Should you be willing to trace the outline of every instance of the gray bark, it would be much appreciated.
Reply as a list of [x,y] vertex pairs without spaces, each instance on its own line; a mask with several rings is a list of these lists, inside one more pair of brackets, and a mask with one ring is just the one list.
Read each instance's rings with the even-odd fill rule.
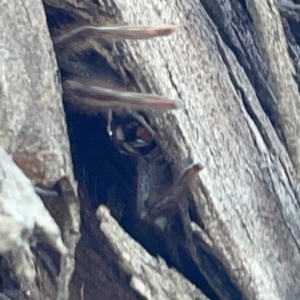
[[[297,183],[289,156],[262,108],[252,85],[243,68],[228,47],[224,44],[216,27],[201,4],[195,1],[178,1],[172,4],[165,2],[155,6],[150,2],[142,2],[115,1],[119,8],[124,22],[139,24],[174,24],[179,27],[178,32],[168,39],[133,44],[132,51],[138,62],[139,69],[147,78],[152,77],[155,92],[184,100],[185,109],[153,117],[152,121],[158,129],[158,141],[177,172],[184,168],[185,157],[190,156],[192,161],[202,161],[206,167],[200,174],[192,189],[197,212],[203,224],[202,230],[209,239],[211,251],[222,263],[234,283],[246,299],[294,299],[299,298],[299,230],[299,225]],[[294,106],[299,105],[296,98],[291,97],[296,90],[292,89],[288,94]],[[271,63],[285,65],[286,54]],[[277,40],[284,54],[287,50],[282,40]],[[271,21],[276,22],[278,27],[282,32],[282,26],[274,16]],[[278,17],[277,8],[272,3],[268,9],[273,9]],[[281,82],[290,82],[291,78],[283,77]],[[219,295],[222,299],[227,299],[220,290]],[[266,21],[262,26],[272,26]],[[299,122],[295,116],[294,123]],[[276,86],[277,91],[282,87]]]
[[[156,130],[156,139],[172,168],[175,179],[189,163],[201,162],[206,168],[188,185],[197,218],[192,220],[188,214],[182,211],[183,236],[170,238],[168,243],[172,249],[184,248],[184,252],[195,265],[219,299],[300,299],[300,255],[299,250],[300,224],[297,175],[299,171],[298,119],[299,93],[292,77],[293,71],[287,52],[287,45],[278,11],[272,1],[246,1],[254,24],[239,1],[132,1],[122,0],[91,2],[45,0],[45,4],[79,14],[83,19],[91,21],[105,15],[105,23],[152,25],[174,24],[178,26],[177,32],[168,38],[134,42],[121,42],[127,54],[121,66],[132,75],[140,91],[156,93],[183,101],[183,108],[165,113],[148,113],[151,124]],[[33,183],[49,187],[67,177],[73,194],[62,193],[70,216],[57,222],[64,225],[65,241],[72,254],[78,237],[78,206],[71,167],[71,163],[54,57],[41,6],[13,1],[0,6],[1,26],[5,33],[1,37],[2,63],[0,144],[13,154],[16,162]],[[149,256],[144,249],[137,246],[112,218],[104,207],[99,208],[100,232],[92,210],[82,201],[83,218],[90,221],[83,226],[82,244],[78,246],[77,272],[70,286],[72,299],[80,299],[80,290],[87,299],[96,299],[100,292],[104,299],[138,299],[142,296],[147,299],[205,299],[201,292],[161,261]],[[58,296],[63,299],[68,293],[67,288],[73,269],[73,261],[66,263],[62,260]],[[152,162],[141,157],[137,160],[139,176],[147,174],[149,183],[158,172]],[[38,161],[38,173],[32,166],[41,150],[49,155]],[[76,236],[67,240],[71,227]],[[175,262],[183,263],[175,253]],[[214,271],[212,261],[219,263]],[[92,261],[91,269],[84,265]],[[86,237],[93,233],[91,241]],[[34,49],[24,45],[34,45]]]
[[[55,184],[59,183],[62,194],[66,193],[64,202],[52,206],[53,211],[61,209],[65,212],[62,229],[65,245],[69,248],[69,253],[61,259],[62,272],[59,276],[60,281],[59,291],[68,289],[68,283],[64,279],[70,277],[73,271],[75,246],[78,240],[79,230],[78,204],[76,186],[73,173],[65,121],[61,98],[61,88],[58,79],[58,71],[52,45],[47,27],[42,3],[38,1],[12,1],[0,3],[0,22],[2,30],[0,40],[1,61],[0,104],[0,145],[12,155],[15,162],[30,179],[33,185],[53,189]],[[43,225],[40,233],[54,247],[56,241],[51,239],[58,238],[49,230],[52,226],[43,224],[39,218],[43,219],[47,224],[48,220],[40,215],[39,202],[35,200],[37,204],[32,206],[37,208],[31,211],[32,217],[24,208],[22,212],[25,219],[35,227]],[[12,246],[10,250],[14,253],[12,258],[8,260],[19,276],[17,269],[26,270],[23,256],[32,256],[25,239],[31,235],[26,225],[23,229],[26,233],[23,249]],[[15,205],[15,211],[12,215],[17,215],[22,206],[30,208],[22,187],[25,183],[23,177],[8,173],[4,168],[6,180],[3,184],[10,181],[18,186],[20,195],[16,190],[15,201],[20,201],[19,208]],[[30,293],[32,299],[39,299],[42,292],[31,287],[33,274],[29,275],[24,273],[21,281],[23,290]],[[6,200],[11,202],[10,196],[5,195],[5,188],[1,194]],[[18,256],[20,260],[18,266],[13,258]],[[3,166],[5,162],[5,155],[0,159]],[[68,190],[65,189],[65,181],[69,182]],[[14,207],[12,201],[9,205],[12,212]],[[5,219],[5,209],[1,217]],[[38,262],[34,267],[38,269]],[[3,277],[7,276],[3,270]],[[49,286],[47,293],[51,293]],[[21,299],[21,294],[17,294]],[[11,168],[15,168],[12,164]],[[73,193],[73,197],[69,196]]]

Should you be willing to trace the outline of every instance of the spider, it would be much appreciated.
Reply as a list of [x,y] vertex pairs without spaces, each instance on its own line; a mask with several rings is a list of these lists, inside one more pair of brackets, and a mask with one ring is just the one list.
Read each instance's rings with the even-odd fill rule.
[[[122,39],[140,40],[168,36],[174,32],[175,26],[148,27],[142,26],[113,26],[107,27],[91,24],[82,24],[76,15],[73,19],[75,25],[66,29],[60,24],[52,24],[52,39],[62,77],[62,84],[64,95],[64,101],[77,110],[92,114],[105,114],[107,121],[107,131],[118,147],[121,153],[132,155],[140,154],[144,156],[150,154],[150,158],[161,158],[161,153],[155,142],[155,133],[140,110],[162,110],[175,109],[181,106],[180,101],[170,99],[157,95],[137,93],[130,91],[131,86],[126,80],[127,76],[126,72],[111,53],[117,52],[115,40]],[[142,208],[141,217],[159,222],[162,214],[169,210],[173,212],[170,217],[177,213],[176,203],[181,203],[180,198],[186,198],[187,181],[191,181],[201,169],[198,164],[190,166],[170,188],[161,194],[157,195],[158,199],[150,199]]]
[[[121,152],[125,154],[148,154],[156,145],[154,139],[155,133],[143,115],[139,114],[136,110],[158,110],[174,109],[180,107],[180,102],[156,95],[137,93],[126,90],[124,83],[126,76],[124,70],[117,72],[118,66],[109,50],[114,51],[115,47],[114,41],[120,39],[140,40],[171,35],[176,30],[174,26],[151,27],[139,26],[114,26],[106,27],[89,25],[85,25],[69,28],[53,35],[53,43],[61,73],[64,101],[77,110],[92,114],[105,114],[107,121],[107,132],[117,145]],[[130,111],[130,117],[127,116]]]

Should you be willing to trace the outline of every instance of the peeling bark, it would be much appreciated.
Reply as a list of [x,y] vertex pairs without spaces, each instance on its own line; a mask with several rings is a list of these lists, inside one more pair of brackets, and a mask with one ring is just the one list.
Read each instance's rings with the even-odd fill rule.
[[[298,200],[297,184],[289,156],[261,105],[254,89],[242,66],[221,38],[217,28],[201,4],[194,1],[176,2],[172,5],[165,3],[155,6],[150,3],[131,3],[120,1],[115,1],[120,9],[124,22],[142,24],[151,22],[155,24],[172,23],[179,27],[178,33],[166,40],[144,43],[134,43],[132,50],[138,62],[139,70],[154,81],[155,91],[161,94],[178,97],[184,101],[186,109],[165,114],[161,117],[153,116],[152,121],[158,129],[158,140],[163,150],[168,156],[176,171],[184,169],[185,157],[190,156],[193,162],[201,160],[206,167],[199,175],[192,190],[197,213],[201,220],[204,233],[209,236],[211,251],[222,263],[237,289],[248,299],[284,299],[299,298],[299,291],[294,282],[299,282],[299,243]],[[225,23],[230,21],[229,10],[224,10]],[[221,299],[231,299],[230,295],[224,297],[221,291],[216,291]],[[141,52],[146,64],[139,60]],[[214,286],[213,278],[206,278]],[[278,59],[274,64],[285,63]],[[259,54],[262,45],[256,50]],[[147,12],[147,19],[142,12]]]
[[[79,233],[79,211],[76,186],[73,173],[64,113],[61,98],[61,90],[58,71],[52,45],[47,27],[42,3],[34,1],[10,1],[0,3],[0,24],[2,31],[0,38],[0,48],[1,54],[0,71],[1,75],[0,84],[1,105],[0,118],[0,145],[12,155],[15,162],[29,178],[33,184],[45,188],[55,188],[55,184],[60,186],[62,195],[60,206],[65,212],[62,223],[63,239],[69,251],[68,255],[62,257],[62,267],[67,260],[67,269],[62,268],[62,272],[59,276],[60,282],[65,282],[64,278],[72,275],[74,267],[74,253]],[[27,296],[31,299],[39,299],[45,295],[41,287],[32,288]],[[46,272],[44,268],[40,268],[38,261],[34,266],[39,272],[37,281],[43,281]],[[11,288],[5,275],[7,271],[3,263],[2,273],[4,277],[3,290]],[[70,182],[69,190],[64,190],[62,183],[66,180]],[[26,205],[25,199],[18,198],[18,201],[22,201],[19,206]],[[24,218],[30,218],[27,212],[23,210]],[[68,281],[65,286],[60,288],[68,291]],[[54,254],[50,250],[44,259]],[[23,253],[31,252],[24,246]],[[22,178],[17,176],[16,182],[21,182]],[[52,288],[48,287],[47,295],[54,287],[52,283]],[[69,196],[71,190],[74,197]],[[52,208],[55,212],[58,206]],[[23,193],[19,184],[20,193]],[[49,200],[46,196],[46,205]],[[20,292],[19,299],[23,297]],[[22,252],[22,246],[18,252]],[[66,293],[63,298],[67,298]]]
[[[120,58],[120,72],[125,70],[134,90],[155,93],[182,101],[184,107],[175,111],[146,113],[156,133],[155,138],[171,168],[157,168],[155,162],[141,157],[137,158],[137,202],[147,192],[151,198],[156,194],[139,185],[143,175],[150,187],[156,176],[166,177],[170,169],[175,180],[188,164],[202,162],[205,167],[189,185],[188,209],[179,209],[178,215],[169,221],[165,231],[149,226],[163,241],[165,259],[187,277],[191,275],[187,269],[192,267],[196,288],[180,275],[149,255],[126,235],[104,207],[99,208],[100,232],[95,217],[95,210],[85,195],[81,198],[83,226],[81,230],[83,237],[78,245],[75,274],[70,285],[71,299],[80,299],[80,290],[84,291],[85,299],[98,299],[100,292],[104,299],[197,299],[235,299],[300,299],[300,255],[299,251],[300,229],[298,179],[299,170],[298,119],[299,92],[293,78],[294,71],[287,54],[298,47],[294,24],[284,17],[297,15],[296,8],[289,14],[285,12],[281,20],[273,1],[246,1],[249,11],[242,1],[171,1],[101,1],[45,0],[46,11],[56,14],[61,10],[81,17],[82,21],[109,24],[159,25],[172,24],[178,27],[174,36],[158,40],[118,42],[118,51],[127,54]],[[49,186],[69,176],[69,191],[74,186],[69,149],[56,74],[56,66],[49,37],[45,28],[45,20],[42,14],[34,13],[34,9],[41,11],[41,6],[27,7],[30,23],[21,2],[12,1],[1,8],[1,27],[6,29],[1,38],[2,61],[1,101],[1,144],[11,153],[20,167],[33,182]],[[69,218],[56,222],[78,232],[76,195],[73,191],[67,203]],[[67,294],[71,271],[60,282],[61,299]],[[43,156],[44,150],[55,152],[52,164],[46,164],[50,155]],[[20,22],[13,21],[15,15],[20,15]],[[26,39],[26,45],[35,45],[34,49],[23,46]],[[197,279],[205,282],[206,291]],[[71,244],[74,252],[76,237]],[[68,265],[60,264],[63,269],[68,269]],[[282,4],[276,3],[282,11]]]

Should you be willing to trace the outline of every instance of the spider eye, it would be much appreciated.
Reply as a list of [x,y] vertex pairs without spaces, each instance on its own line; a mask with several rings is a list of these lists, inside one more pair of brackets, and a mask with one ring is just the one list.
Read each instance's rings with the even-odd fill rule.
[[142,126],[138,126],[136,129],[136,137],[142,140],[146,143],[150,143],[153,139],[153,135],[152,134],[146,127]]
[[129,155],[137,154],[146,155],[150,153],[156,146],[156,144],[153,138],[153,134],[144,126],[137,121],[133,119],[126,119],[120,120],[115,120],[113,128],[114,133],[113,135],[113,139],[120,149],[122,153]]
[[136,142],[138,140],[143,140],[143,139],[138,137],[137,134],[137,129],[139,125],[138,123],[133,121],[134,122],[131,122],[124,124],[123,128],[125,140],[128,142]]

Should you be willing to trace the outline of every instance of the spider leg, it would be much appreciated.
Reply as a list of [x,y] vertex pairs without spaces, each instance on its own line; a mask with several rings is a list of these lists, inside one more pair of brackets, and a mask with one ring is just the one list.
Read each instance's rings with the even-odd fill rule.
[[73,42],[78,42],[78,39],[82,40],[82,44],[85,39],[91,38],[94,39],[108,37],[118,39],[128,39],[137,40],[148,39],[158,37],[167,36],[174,32],[176,27],[171,25],[163,26],[159,27],[141,26],[114,26],[110,27],[90,26],[87,25],[74,28],[54,39],[54,45],[63,47],[66,46]]
[[[118,87],[118,89],[107,82],[99,80],[85,79],[78,77],[74,77],[63,82],[64,93],[68,96],[64,99],[77,107],[91,113],[103,112],[103,108],[107,108],[116,109],[120,108],[139,109],[174,109],[180,107],[180,102],[176,100],[172,100],[157,95],[136,93],[122,90]],[[78,99],[81,99],[81,105]]]
[[137,26],[118,26],[106,27],[86,25],[84,26],[76,27],[63,33],[58,37],[54,38],[53,42],[55,50],[60,53],[59,61],[63,60],[69,56],[91,49],[97,50],[100,53],[108,51],[100,45],[103,41],[111,39],[127,39],[136,40],[149,39],[157,37],[167,36],[174,32],[175,26],[170,25],[168,26],[155,27]]
[[197,163],[189,166],[185,169],[177,181],[169,188],[165,191],[161,193],[158,198],[151,205],[149,202],[149,216],[154,220],[162,216],[166,216],[171,217],[177,213],[181,202],[186,200],[187,196],[188,185],[195,177],[204,167],[201,163]]

